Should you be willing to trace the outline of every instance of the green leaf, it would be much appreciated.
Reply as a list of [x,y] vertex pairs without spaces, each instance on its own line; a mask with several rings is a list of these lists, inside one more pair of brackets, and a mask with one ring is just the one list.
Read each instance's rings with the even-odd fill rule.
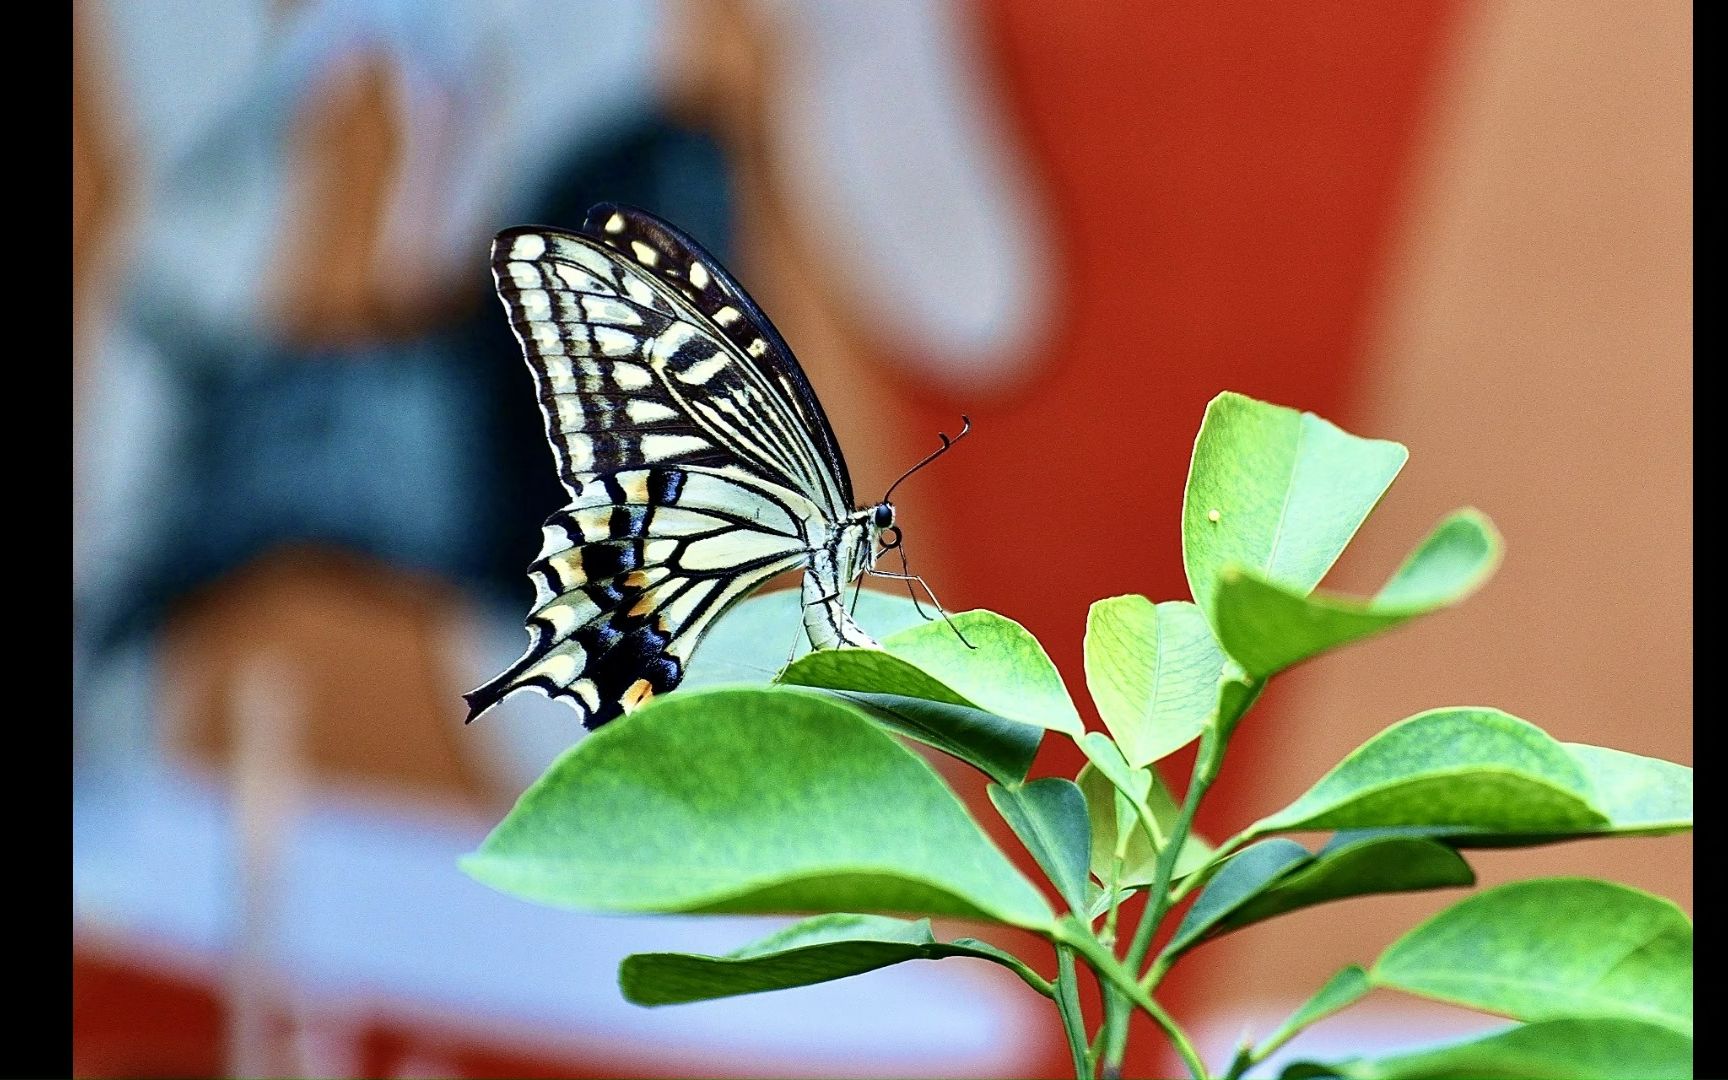
[[1281,1080],[1307,1080],[1318,1077],[1340,1077],[1346,1080],[1618,1080],[1681,1080],[1692,1076],[1693,1041],[1690,1037],[1660,1026],[1611,1016],[1552,1020],[1503,1028],[1487,1035],[1374,1059],[1359,1058],[1335,1063],[1295,1062],[1283,1069]]
[[1056,886],[1071,911],[1086,910],[1086,889],[1091,840],[1087,803],[1079,787],[1063,778],[1049,777],[1014,786],[990,785],[987,792],[993,804]]
[[1084,660],[1088,687],[1102,719],[1131,766],[1148,765],[1181,748],[1198,736],[1216,710],[1220,677],[1225,659],[1202,612],[1193,604],[1177,601],[1154,604],[1144,597],[1129,595],[1100,600],[1089,609],[1084,644]]
[[1408,932],[1381,955],[1370,975],[1378,985],[1529,1021],[1588,1015],[1620,1016],[1663,1025],[1690,1034],[1692,1023],[1692,925],[1670,901],[1622,885],[1586,878],[1548,878],[1512,883],[1469,897]]
[[1313,856],[1302,844],[1286,839],[1273,839],[1250,845],[1225,860],[1191,907],[1163,952],[1167,956],[1174,957],[1197,944],[1224,921],[1228,915],[1295,868],[1311,862]]
[[[633,954],[623,959],[618,978],[626,1000],[647,1006],[683,1003],[809,985],[855,975],[905,961],[963,956],[988,960],[1008,967],[1037,986],[1044,981],[1010,954],[967,938],[945,944],[935,940],[928,918],[912,921],[869,915],[834,913],[810,918],[723,956],[680,953]],[[1047,982],[1040,990],[1048,994]]]
[[1274,1048],[1282,1045],[1306,1028],[1343,1010],[1366,996],[1372,989],[1367,973],[1360,965],[1351,964],[1338,971],[1309,999],[1292,1014],[1279,1029],[1262,1042],[1254,1054],[1255,1060],[1264,1060]]
[[1077,741],[1090,763],[1090,767],[1102,774],[1135,811],[1140,825],[1148,834],[1153,848],[1162,847],[1171,819],[1161,819],[1152,811],[1148,798],[1155,774],[1153,770],[1129,766],[1117,745],[1102,733],[1088,732]]
[[1346,837],[1313,854],[1296,842],[1279,838],[1253,844],[1227,860],[1190,909],[1164,953],[1172,958],[1204,941],[1290,911],[1355,896],[1473,885],[1475,878],[1467,863],[1452,848],[1432,840],[1403,836]]
[[725,912],[882,911],[983,918],[1045,931],[1055,918],[1040,893],[993,844],[927,763],[851,708],[827,696],[781,688],[732,688],[670,694],[585,738],[555,762],[462,867],[479,881],[529,900],[595,911]]
[[861,693],[827,690],[889,728],[973,765],[997,783],[1012,784],[1024,780],[1042,741],[1045,729],[1013,721],[975,708],[895,694]]
[[906,696],[977,709],[1025,724],[1078,736],[1084,727],[1059,675],[1037,640],[1016,623],[989,611],[971,611],[952,616],[955,624],[975,648],[967,649],[944,622],[925,623],[889,636],[883,642],[883,651],[864,649],[818,650],[793,663],[780,675],[780,682],[837,690]]
[[1693,821],[1693,770],[1685,766],[1614,749],[1567,742],[1563,745],[1583,770],[1593,792],[1593,803],[1610,821],[1602,833],[1656,835],[1689,830]]
[[[754,594],[723,614],[704,636],[680,684],[681,692],[721,685],[768,682],[786,663],[792,651],[809,652],[809,644],[802,625],[802,598],[797,587]],[[877,638],[925,622],[907,595],[865,588],[859,595],[855,619]]]
[[1500,537],[1482,514],[1467,508],[1449,516],[1425,539],[1375,597],[1364,599],[1309,592],[1309,588],[1281,584],[1251,569],[1227,565],[1217,577],[1213,615],[1223,647],[1251,676],[1265,677],[1318,654],[1379,633],[1461,601],[1487,579],[1500,559]]
[[883,638],[884,649],[936,677],[978,707],[1001,716],[1075,736],[1085,729],[1057,668],[1037,640],[1017,622],[985,609],[954,614],[953,622],[973,647],[968,648],[943,621],[926,622]]
[[[1115,852],[1120,842],[1126,848],[1123,866],[1118,879],[1119,891],[1150,886],[1154,880],[1158,849],[1145,829],[1140,826],[1136,809],[1102,771],[1090,764],[1082,769],[1076,781],[1085,797],[1091,821],[1091,872],[1101,883],[1109,882]],[[1161,835],[1169,836],[1179,814],[1179,806],[1155,770],[1144,770],[1147,789],[1142,797],[1148,811],[1159,822]],[[1210,861],[1214,848],[1191,832],[1177,861],[1172,880],[1179,880]]]
[[1183,558],[1193,598],[1218,629],[1215,596],[1219,576],[1228,564],[1247,568],[1270,580],[1305,593],[1319,583],[1407,460],[1407,449],[1396,443],[1355,437],[1314,415],[1223,392],[1209,403],[1193,452],[1183,506]]
[[1293,804],[1252,826],[1251,835],[1283,831],[1409,826],[1449,834],[1565,834],[1598,831],[1610,825],[1606,816],[1592,805],[1590,784],[1576,757],[1537,727],[1496,709],[1449,708],[1422,713],[1395,724],[1360,746]]

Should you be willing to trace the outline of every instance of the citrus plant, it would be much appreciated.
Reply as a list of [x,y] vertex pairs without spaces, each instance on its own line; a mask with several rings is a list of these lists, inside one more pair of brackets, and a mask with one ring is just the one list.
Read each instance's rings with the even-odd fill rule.
[[[1182,512],[1183,555],[1192,601],[1115,596],[1091,606],[1084,641],[1085,680],[1104,730],[1088,731],[1045,649],[1015,621],[984,610],[954,616],[971,649],[939,620],[885,635],[882,650],[814,651],[785,666],[771,685],[702,687],[702,678],[585,738],[554,763],[463,866],[474,878],[525,899],[597,912],[818,913],[729,955],[636,954],[623,961],[619,985],[629,1001],[656,1006],[806,985],[912,960],[968,958],[1003,965],[1059,1011],[1077,1078],[1119,1075],[1133,1012],[1151,1016],[1194,1077],[1242,1077],[1309,1026],[1384,988],[1461,1005],[1515,1021],[1486,1035],[1388,1056],[1287,1064],[1283,1077],[1672,1077],[1691,1073],[1691,922],[1667,899],[1587,877],[1526,880],[1472,894],[1411,930],[1366,964],[1341,969],[1284,1022],[1210,1066],[1157,996],[1162,979],[1200,944],[1288,912],[1349,897],[1473,885],[1470,850],[1678,832],[1691,828],[1692,770],[1666,761],[1554,739],[1532,723],[1488,706],[1441,707],[1405,719],[1367,740],[1291,804],[1210,845],[1191,826],[1238,730],[1269,678],[1294,664],[1459,602],[1493,573],[1501,542],[1485,516],[1465,508],[1443,519],[1372,598],[1315,591],[1405,462],[1404,446],[1354,436],[1315,416],[1225,393],[1210,402],[1196,442]],[[983,772],[992,804],[1049,881],[1044,890],[1015,867],[931,766],[899,738],[914,738]],[[748,601],[716,629],[764,649],[796,628],[795,599],[780,594]],[[1021,957],[974,938],[937,939],[931,916],[1023,927],[1047,941],[1054,955]],[[1029,776],[1044,738],[1072,739],[1088,762],[1075,778]],[[1199,749],[1179,799],[1156,764],[1197,739]],[[908,621],[900,605],[866,593],[865,625]],[[1083,969],[1101,985],[1102,1015],[1083,1015],[1078,988]],[[1285,835],[1320,831],[1331,837],[1313,849]],[[1145,892],[1135,920],[1124,901]]]

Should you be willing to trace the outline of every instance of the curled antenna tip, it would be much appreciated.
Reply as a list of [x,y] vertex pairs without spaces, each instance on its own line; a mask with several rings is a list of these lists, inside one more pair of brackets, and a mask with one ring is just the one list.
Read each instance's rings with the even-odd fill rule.
[[893,492],[901,483],[950,449],[956,442],[970,431],[972,421],[962,413],[963,427],[959,434],[951,438],[944,432],[938,432],[942,446],[924,458],[909,469],[891,485],[884,497],[884,501],[889,501]]

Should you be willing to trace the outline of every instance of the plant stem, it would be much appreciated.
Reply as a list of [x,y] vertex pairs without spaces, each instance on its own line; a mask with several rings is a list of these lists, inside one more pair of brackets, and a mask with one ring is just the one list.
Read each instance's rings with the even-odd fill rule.
[[1079,999],[1073,948],[1058,942],[1056,949],[1058,960],[1058,974],[1054,999],[1061,1017],[1074,1065],[1076,1080],[1092,1080],[1092,1059],[1085,1034],[1084,1020]]
[[[1104,1019],[1098,1034],[1098,1042],[1093,1051],[1094,1061],[1098,1060],[1102,1050],[1120,1041],[1125,1042],[1131,1012],[1128,1007],[1128,999],[1113,985],[1100,977],[1100,987],[1104,1005]],[[1120,1061],[1113,1065],[1107,1062],[1104,1066],[1104,1080],[1112,1080],[1120,1077]]]
[[[1190,1039],[1179,1025],[1138,982],[1133,973],[1122,965],[1111,952],[1098,943],[1084,924],[1070,916],[1061,923],[1063,940],[1074,947],[1098,975],[1154,1019],[1165,1033],[1195,1080],[1208,1080],[1208,1074]],[[1106,1042],[1106,1056],[1103,1066],[1105,1075],[1120,1076],[1121,1056],[1109,1057],[1111,1046]],[[1127,1027],[1125,1022],[1122,1026],[1124,1046]]]
[[[1177,861],[1189,835],[1199,803],[1220,769],[1223,757],[1222,748],[1214,745],[1216,735],[1215,727],[1204,734],[1182,806],[1167,842],[1160,850],[1147,903],[1124,961],[1128,970],[1137,974],[1141,971],[1157,929],[1172,903],[1170,884]],[[1106,1041],[1104,1059],[1105,1067],[1120,1066],[1126,1051],[1127,1030],[1125,1024],[1120,1031],[1111,1030]],[[1157,983],[1155,979],[1139,982],[1140,987],[1148,990]]]

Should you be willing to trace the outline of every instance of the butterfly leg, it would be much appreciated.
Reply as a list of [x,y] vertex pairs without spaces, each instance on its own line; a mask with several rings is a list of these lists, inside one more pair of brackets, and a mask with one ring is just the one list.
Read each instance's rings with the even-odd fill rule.
[[[899,574],[868,568],[863,573],[873,576],[908,582],[908,587],[914,582],[921,586],[929,597],[939,613],[963,644],[969,649],[976,649],[953,622],[948,613],[922,576],[908,573]],[[914,592],[913,597],[916,606],[916,596]]]

